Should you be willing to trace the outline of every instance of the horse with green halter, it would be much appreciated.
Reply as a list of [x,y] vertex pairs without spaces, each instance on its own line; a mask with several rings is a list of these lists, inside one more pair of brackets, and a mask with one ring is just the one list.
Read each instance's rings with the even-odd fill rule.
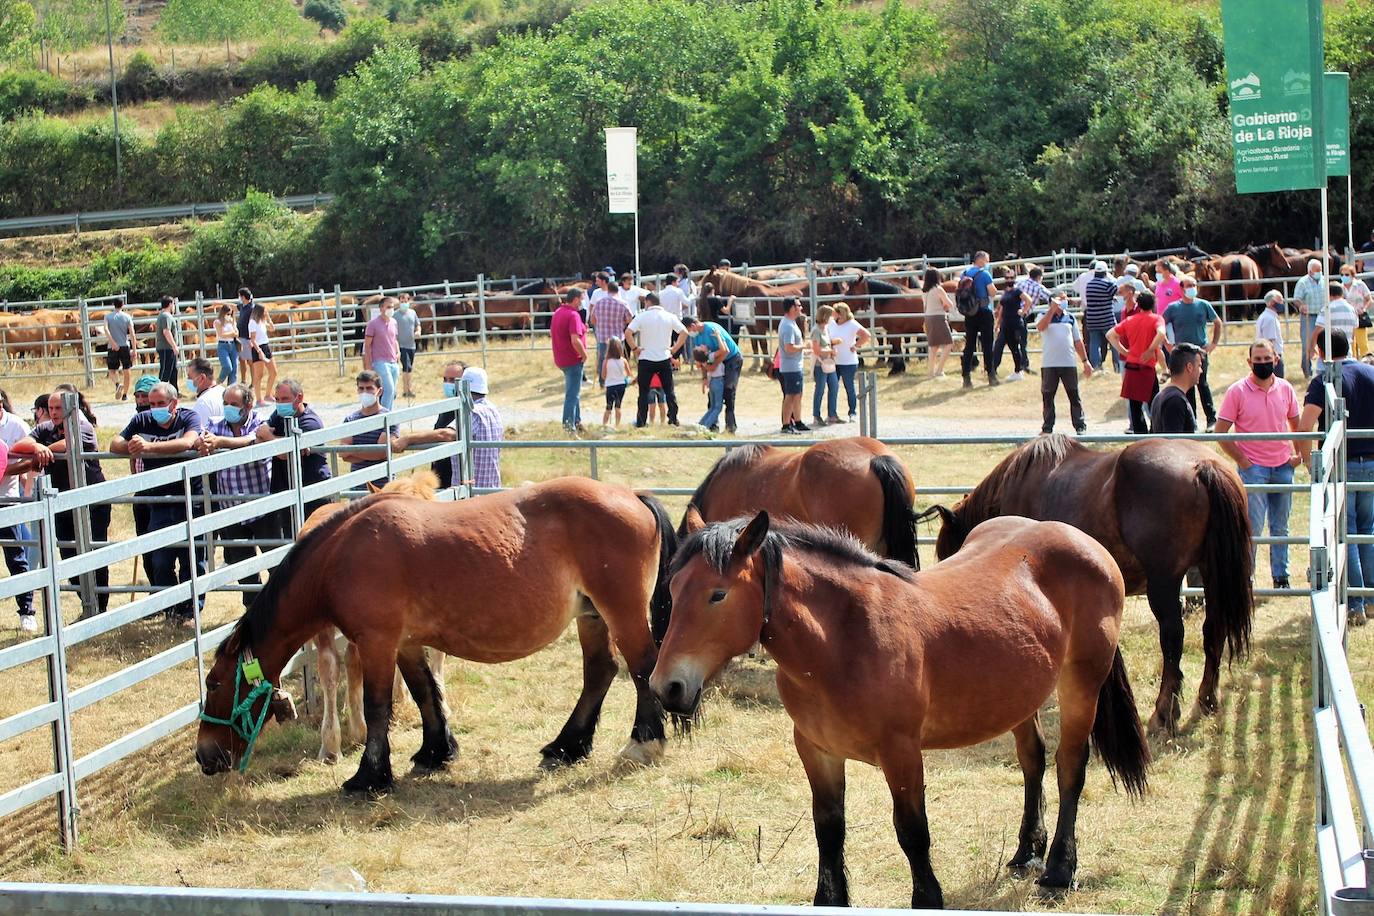
[[[264,677],[260,661],[252,655],[251,650],[246,650],[239,655],[235,669],[234,704],[227,718],[219,718],[211,715],[202,708],[199,717],[202,721],[227,726],[246,742],[246,748],[242,755],[238,768],[240,773],[246,772],[255,745],[271,710],[271,699],[275,690],[274,685]],[[261,711],[255,719],[252,712],[253,706],[260,700],[265,698]],[[239,692],[246,680],[251,688],[242,700],[238,700]]]

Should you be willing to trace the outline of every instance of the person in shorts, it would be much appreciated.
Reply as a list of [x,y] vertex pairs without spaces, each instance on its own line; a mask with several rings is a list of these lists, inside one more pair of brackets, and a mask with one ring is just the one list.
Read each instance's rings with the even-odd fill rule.
[[413,307],[411,293],[401,293],[398,297],[398,304],[395,316],[403,392],[403,397],[413,399],[412,376],[417,348],[417,337],[421,331],[420,320]]
[[655,374],[650,381],[648,395],[648,422],[667,423],[667,400],[661,379]]
[[788,297],[784,302],[784,315],[779,326],[779,350],[778,375],[782,389],[782,433],[807,432],[811,429],[800,420],[801,401],[804,385],[802,372],[805,346],[805,338],[798,323],[801,313],[801,301],[795,297]]
[[603,426],[609,426],[613,411],[616,426],[620,426],[622,406],[629,376],[629,367],[624,355],[624,343],[619,337],[611,337],[606,343],[604,350],[605,356],[599,368],[599,378],[605,390],[605,410],[603,416]]
[[106,364],[109,378],[115,383],[115,400],[127,400],[131,387],[131,371],[137,342],[131,317],[124,311],[125,302],[121,299],[114,302],[113,311],[106,315],[104,320],[107,342]]

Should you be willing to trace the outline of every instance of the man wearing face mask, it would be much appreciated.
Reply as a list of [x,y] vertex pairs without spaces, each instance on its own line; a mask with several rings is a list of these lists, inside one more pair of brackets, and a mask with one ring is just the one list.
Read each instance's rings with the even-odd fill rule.
[[191,409],[196,413],[202,428],[207,428],[211,422],[220,418],[223,414],[225,387],[215,382],[215,371],[211,363],[206,359],[197,357],[187,361],[187,385],[186,394],[195,396],[195,400]]
[[[197,440],[197,451],[203,456],[225,449],[240,449],[256,444],[258,429],[264,425],[263,419],[252,412],[254,404],[252,390],[243,384],[235,384],[224,390],[222,416],[209,424]],[[216,509],[245,502],[268,495],[271,490],[271,457],[216,471]],[[226,541],[280,538],[282,532],[275,512],[221,528],[216,537]],[[223,550],[226,565],[252,558],[259,551],[273,548],[225,544]],[[242,591],[241,595],[244,608],[251,605],[256,595],[255,591]],[[241,585],[260,585],[259,575],[255,573],[239,580]]]
[[[194,410],[180,407],[175,386],[159,381],[149,393],[149,410],[136,415],[111,443],[112,453],[141,459],[145,470],[152,471],[185,461],[182,453],[194,450],[202,428]],[[145,553],[143,560],[150,585],[165,588],[191,580],[191,570],[185,545],[175,544]],[[150,503],[148,510],[148,531],[156,531],[187,521],[184,501]],[[169,622],[188,626],[193,620],[193,611],[189,601],[174,606],[167,611]],[[182,496],[184,487],[179,480],[142,490],[141,496]],[[204,560],[198,549],[196,563],[200,574],[204,574]],[[192,483],[192,493],[200,493],[199,480],[197,476]]]
[[397,323],[393,317],[397,301],[394,297],[386,297],[382,301],[378,316],[370,321],[366,327],[363,354],[364,370],[373,372],[379,377],[379,397],[381,406],[387,410],[392,408],[399,378],[399,344]]
[[1318,317],[1322,312],[1326,303],[1327,284],[1322,275],[1322,266],[1320,260],[1310,259],[1307,266],[1307,274],[1294,285],[1293,298],[1297,303],[1300,317],[1301,340],[1304,348],[1301,361],[1303,374],[1310,379],[1312,375],[1312,362],[1308,347]]
[[[393,436],[392,445],[394,451],[402,452],[411,447],[428,444],[455,441],[457,412],[451,410],[440,413],[436,418],[433,429],[427,432],[401,433]],[[466,363],[460,360],[454,360],[445,365],[440,379],[443,398],[457,397],[460,382],[468,368]],[[430,468],[437,476],[441,490],[453,486],[453,463],[448,457],[431,462]]]
[[[466,380],[472,397],[472,442],[499,441],[504,440],[504,425],[498,408],[488,399],[489,385],[486,371],[478,367],[457,367],[462,364],[451,364],[446,368],[445,397],[457,395],[459,379]],[[494,489],[501,487],[500,464],[501,449],[473,449],[473,466],[466,480],[476,487]],[[409,447],[421,444],[456,441],[457,433],[454,425],[455,413],[445,413],[439,418],[450,417],[448,425],[428,432],[397,436],[393,440],[393,451],[403,451]],[[432,464],[445,488],[465,481],[461,478],[461,458],[456,456]],[[446,472],[440,472],[438,466],[445,463],[450,465]],[[451,383],[448,378],[456,368],[456,375]]]
[[[344,417],[344,423],[351,422],[389,412],[380,402],[382,383],[377,373],[365,370],[356,376],[359,409]],[[368,450],[356,452],[340,452],[340,459],[347,461],[352,472],[382,464],[387,460],[381,451]],[[356,434],[340,441],[341,445],[375,445],[383,442],[381,428]]]
[[[1298,400],[1291,385],[1274,374],[1276,359],[1272,346],[1264,339],[1251,344],[1247,359],[1252,373],[1232,385],[1226,394],[1218,414],[1216,433],[1285,433],[1296,431],[1300,410]],[[1218,444],[1235,460],[1242,480],[1249,484],[1292,484],[1295,467],[1302,462],[1291,439],[1278,438],[1271,440],[1223,441]],[[1266,516],[1269,522],[1269,535],[1287,537],[1292,494],[1288,492],[1269,493],[1250,491],[1247,496],[1252,533],[1257,536],[1263,534]],[[1271,574],[1275,588],[1288,588],[1288,545],[1281,543],[1270,544]]]
[[400,293],[394,320],[396,325],[403,393],[404,398],[414,398],[412,387],[412,376],[417,347],[417,335],[421,333],[420,320],[414,309],[410,293]]
[[[292,377],[279,381],[274,391],[274,408],[264,424],[257,428],[255,434],[258,441],[264,442],[287,437],[287,420],[294,420],[299,433],[308,433],[325,428],[321,418],[305,401],[302,384]],[[325,454],[309,449],[301,449],[301,487],[328,480],[331,475]],[[287,492],[292,483],[289,468],[289,455],[272,458],[270,481],[270,493]],[[295,533],[290,509],[278,512],[277,519],[283,537],[292,537]],[[304,518],[308,518],[315,510],[329,502],[326,497],[304,503]]]

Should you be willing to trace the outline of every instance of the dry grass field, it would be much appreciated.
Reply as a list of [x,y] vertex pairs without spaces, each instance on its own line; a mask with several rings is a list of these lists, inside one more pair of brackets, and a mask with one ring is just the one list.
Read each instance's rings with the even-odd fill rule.
[[[446,773],[409,775],[407,758],[419,745],[418,715],[407,701],[393,734],[398,790],[378,802],[342,797],[337,788],[357,767],[356,750],[332,768],[314,761],[318,735],[310,722],[268,730],[247,776],[203,777],[193,763],[190,729],[80,785],[82,848],[70,856],[57,849],[51,804],[36,806],[0,823],[0,880],[310,888],[328,866],[349,865],[365,876],[370,890],[781,903],[808,902],[814,889],[815,859],[807,786],[765,659],[740,660],[708,698],[704,724],[690,740],[673,744],[659,767],[623,773],[613,765],[632,718],[632,690],[624,676],[612,687],[594,755],[582,764],[551,775],[537,770],[538,748],[561,727],[581,685],[578,645],[571,633],[532,658],[499,667],[451,662],[446,685],[462,756]],[[1310,912],[1314,904],[1307,603],[1289,598],[1259,604],[1253,653],[1222,676],[1222,709],[1213,719],[1190,716],[1176,742],[1156,741],[1150,793],[1137,805],[1113,789],[1100,764],[1092,763],[1080,816],[1080,888],[1061,901],[1045,900],[1001,868],[1015,846],[1022,783],[1010,737],[961,751],[932,753],[927,764],[934,864],[950,906],[1019,910],[1253,914]],[[956,382],[908,378],[880,383],[882,428],[885,433],[1037,431],[1039,394],[1036,380],[963,394]],[[891,829],[889,797],[879,772],[855,764],[850,767],[848,858],[855,904],[898,907],[909,901],[909,872]],[[541,349],[491,355],[493,401],[506,411],[515,439],[555,438],[562,385]],[[78,715],[75,740],[80,755],[195,698],[194,665],[185,665]],[[151,619],[89,642],[71,654],[71,684],[81,686],[184,639]],[[637,485],[692,486],[718,454],[715,450],[614,450],[601,454],[601,477]],[[921,487],[973,483],[1005,453],[999,446],[901,448]],[[1123,646],[1139,706],[1147,712],[1158,684],[1157,628],[1142,599],[1130,600]],[[502,460],[507,485],[587,470],[584,452],[510,450]],[[47,738],[32,736],[0,746],[0,793],[40,774],[49,763]],[[741,388],[742,434],[773,433],[777,388],[750,374]],[[43,666],[31,665],[5,673],[0,719],[43,700]],[[329,364],[297,364],[284,369],[303,378],[315,404],[345,404],[353,387]],[[1119,432],[1124,423],[1114,376],[1085,386],[1093,431]],[[1200,620],[1188,618],[1184,703],[1191,704],[1201,670]],[[1369,630],[1351,634],[1352,666],[1368,691]],[[418,392],[437,396],[440,356],[428,355],[417,370]],[[238,596],[214,595],[205,615],[211,624],[234,619]],[[1227,350],[1212,373],[1219,391],[1240,372],[1239,350]],[[16,402],[27,402],[54,378],[4,382]],[[382,556],[359,579],[403,573],[405,556]],[[583,397],[586,418],[600,420],[595,386]],[[1293,581],[1305,581],[1306,553],[1293,550]],[[1305,531],[1306,497],[1294,501],[1294,531]],[[692,390],[682,417],[693,420],[703,399]],[[1053,746],[1058,722],[1051,702],[1045,722]],[[127,513],[116,510],[116,530],[128,534]],[[1257,585],[1269,584],[1263,549]]]

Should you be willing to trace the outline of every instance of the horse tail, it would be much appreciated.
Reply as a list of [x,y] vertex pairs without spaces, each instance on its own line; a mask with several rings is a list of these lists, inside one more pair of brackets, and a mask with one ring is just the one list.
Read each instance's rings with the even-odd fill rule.
[[1253,613],[1253,596],[1250,583],[1253,567],[1251,542],[1252,538],[1245,491],[1233,473],[1213,461],[1202,461],[1197,468],[1198,481],[1208,493],[1209,513],[1201,551],[1200,566],[1204,584],[1206,625],[1226,641],[1230,660],[1245,655],[1249,647]]
[[665,508],[657,498],[649,494],[637,493],[637,497],[650,511],[654,518],[660,542],[657,575],[650,602],[650,617],[651,631],[656,645],[661,645],[669,626],[671,614],[671,597],[669,586],[671,562],[677,546],[677,538]]
[[1119,645],[1115,650],[1111,669],[1100,689],[1097,708],[1092,730],[1092,739],[1115,785],[1119,781],[1131,799],[1140,800],[1147,785],[1147,770],[1151,760],[1150,749],[1138,713]]
[[883,494],[882,537],[888,557],[899,560],[920,569],[912,491],[914,486],[904,466],[899,459],[892,455],[880,455],[871,460],[870,469],[877,478]]

